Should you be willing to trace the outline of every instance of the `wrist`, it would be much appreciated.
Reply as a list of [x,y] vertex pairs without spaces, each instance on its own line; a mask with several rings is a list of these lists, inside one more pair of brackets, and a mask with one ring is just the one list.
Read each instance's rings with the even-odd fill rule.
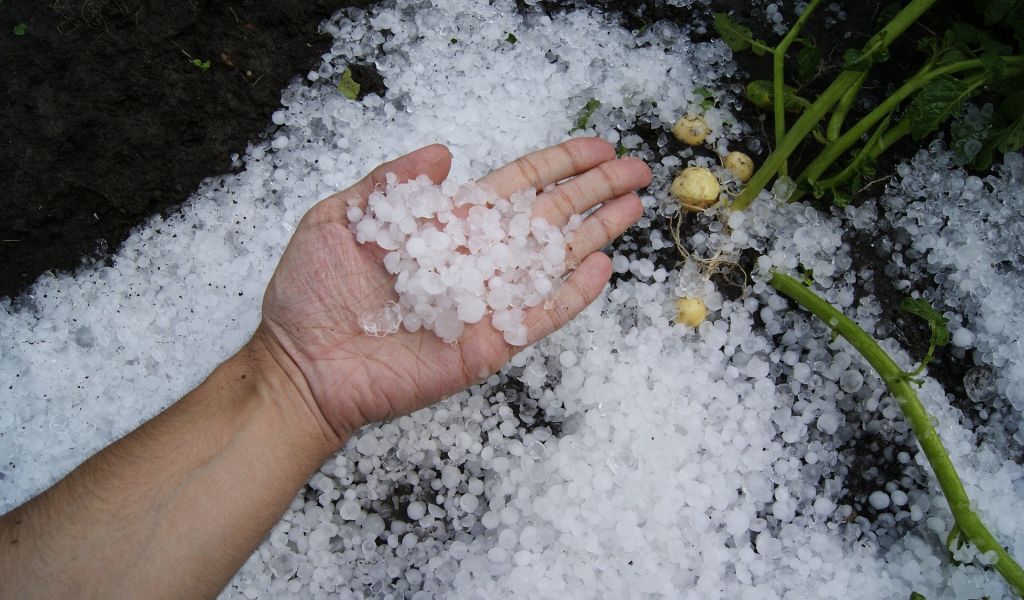
[[341,448],[347,438],[337,433],[324,418],[303,375],[289,355],[261,325],[252,338],[232,359],[239,371],[236,377],[240,379],[249,379],[253,394],[260,399],[261,403],[274,413],[280,424],[280,434],[306,452],[321,456],[322,461]]

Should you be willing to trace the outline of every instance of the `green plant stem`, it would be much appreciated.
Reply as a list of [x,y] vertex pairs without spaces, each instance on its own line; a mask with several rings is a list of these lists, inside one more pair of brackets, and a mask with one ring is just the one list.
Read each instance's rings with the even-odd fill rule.
[[872,158],[876,158],[887,150],[900,139],[901,139],[910,133],[910,121],[907,119],[903,119],[895,125],[889,128],[882,136],[872,153]]
[[866,160],[875,160],[889,148],[900,139],[910,133],[910,122],[905,118],[895,125],[885,129],[873,144],[871,139],[861,150],[855,158],[838,174],[826,180],[819,181],[818,186],[822,189],[829,189],[834,188],[849,180]]
[[[822,0],[811,0],[807,5],[798,19],[777,46],[772,50],[773,60],[773,98],[776,147],[780,147],[786,134],[784,64],[787,51],[797,38],[799,33]],[[785,158],[779,168],[779,173],[785,176],[788,172],[788,165]]]
[[[801,116],[787,134],[781,144],[777,146],[740,194],[733,200],[731,207],[736,210],[744,210],[775,176],[782,165],[796,149],[802,141],[824,117],[828,111],[855,82],[862,73],[855,71],[843,71],[833,82]],[[869,44],[876,51],[884,50],[924,13],[935,4],[936,0],[913,0],[896,15]]]
[[840,99],[837,104],[828,123],[826,130],[826,139],[830,142],[838,138],[841,133],[842,126],[847,116],[855,101],[860,90],[867,78],[869,71],[867,70],[862,72],[859,78],[844,94]]
[[843,72],[798,119],[782,141],[769,156],[765,162],[755,173],[744,189],[736,197],[730,206],[734,210],[743,210],[748,206],[776,175],[783,164],[805,138],[815,127],[839,98],[844,90],[853,83],[858,74],[854,72]]
[[[773,102],[774,112],[775,148],[781,147],[785,136],[786,125],[785,108],[785,93],[783,77],[785,52],[779,52],[780,45],[773,53]],[[788,161],[784,159],[778,169],[779,174],[788,175]]]
[[811,312],[844,338],[867,360],[880,376],[897,403],[911,427],[921,448],[930,464],[955,520],[955,526],[983,553],[993,552],[996,556],[995,568],[1020,597],[1024,597],[1024,572],[986,527],[971,507],[970,500],[956,471],[929,417],[912,386],[908,376],[873,339],[854,322],[807,287],[791,277],[773,270],[769,284],[804,308]]
[[[935,78],[960,72],[985,68],[981,60],[970,59],[935,68],[926,68],[919,72],[840,137],[827,145],[797,179],[798,183],[814,181],[819,177],[837,160],[864,135],[882,119],[890,114],[905,100]],[[988,79],[987,72],[964,79],[964,83],[973,88],[983,85]],[[1024,57],[1005,57],[1008,68],[1024,66]],[[797,202],[804,194],[798,190],[789,200]]]
[[[834,188],[848,180],[855,174],[866,161],[875,159],[881,152],[875,150],[888,128],[889,121],[888,118],[877,127],[875,131],[865,144],[845,168],[836,175],[827,179],[817,182],[820,189],[825,190]],[[909,123],[907,125],[909,129]]]

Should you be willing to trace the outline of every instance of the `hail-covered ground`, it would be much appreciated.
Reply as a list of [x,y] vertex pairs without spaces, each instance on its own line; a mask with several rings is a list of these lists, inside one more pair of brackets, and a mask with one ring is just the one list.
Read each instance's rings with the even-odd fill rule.
[[[674,211],[665,193],[674,174],[689,163],[713,161],[665,152],[671,121],[703,100],[696,87],[715,91],[720,107],[707,113],[717,151],[731,149],[744,128],[729,111],[730,52],[720,43],[691,44],[688,31],[659,22],[634,35],[592,10],[575,10],[553,17],[517,13],[510,1],[436,0],[340,14],[323,26],[336,40],[320,67],[285,90],[270,139],[240,156],[241,172],[205,183],[178,215],[149,222],[127,241],[112,265],[87,268],[73,276],[43,277],[26,297],[1,305],[0,345],[0,512],[16,506],[189,390],[243,343],[258,323],[261,293],[299,217],[315,201],[350,184],[374,165],[427,143],[444,142],[454,153],[453,179],[470,180],[518,155],[563,140],[590,99],[600,102],[586,129],[651,162],[655,175],[639,227],[614,247],[615,283],[581,316],[481,384],[413,415],[363,430],[317,473],[223,594],[225,598],[900,598],[1001,598],[1010,592],[969,546],[952,555],[944,546],[951,516],[896,406],[854,350],[767,288],[760,273],[771,267],[811,273],[819,291],[869,331],[907,368],[913,363],[880,320],[881,303],[865,291],[874,279],[889,278],[950,311],[954,345],[977,362],[967,386],[975,412],[966,420],[935,380],[926,377],[918,390],[983,518],[1017,557],[1024,555],[1020,499],[1024,473],[1016,461],[1024,372],[1021,326],[1024,160],[1014,154],[987,179],[968,176],[938,147],[905,164],[884,199],[828,215],[803,205],[784,205],[766,193],[744,214],[712,211],[699,217],[700,231],[684,242],[691,258],[672,268],[677,251],[669,235],[649,227]],[[350,63],[375,63],[387,93],[349,101],[333,87]],[[710,270],[731,270],[741,251],[759,256],[743,295],[726,294],[711,283]],[[883,269],[871,269],[850,249],[849,231],[874,232],[885,224]],[[680,296],[703,298],[712,314],[697,330],[671,323]],[[650,147],[634,132],[639,123],[665,133]]]

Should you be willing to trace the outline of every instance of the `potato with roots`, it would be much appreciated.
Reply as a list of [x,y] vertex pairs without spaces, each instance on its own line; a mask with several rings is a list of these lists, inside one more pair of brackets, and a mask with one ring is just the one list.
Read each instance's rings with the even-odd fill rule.
[[723,167],[744,184],[752,177],[754,169],[754,164],[752,159],[747,155],[741,152],[733,151],[727,154],[723,160]]
[[676,316],[674,320],[675,324],[682,324],[694,328],[696,328],[707,319],[708,311],[705,303],[700,298],[684,297],[676,301]]
[[702,116],[688,113],[679,119],[673,126],[671,130],[674,136],[680,141],[689,145],[698,145],[703,143],[710,133],[710,129]]
[[701,212],[718,202],[721,191],[721,186],[716,176],[708,169],[704,167],[690,167],[685,169],[673,180],[670,191],[679,201],[682,208],[691,212]]

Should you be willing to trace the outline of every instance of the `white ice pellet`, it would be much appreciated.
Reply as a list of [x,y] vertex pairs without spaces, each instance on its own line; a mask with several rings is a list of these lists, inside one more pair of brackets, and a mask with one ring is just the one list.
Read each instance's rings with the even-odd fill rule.
[[952,343],[956,346],[962,348],[970,347],[974,340],[974,336],[972,332],[965,328],[959,328],[952,334]]
[[854,393],[858,391],[862,386],[864,381],[864,377],[859,371],[853,370],[847,370],[839,377],[839,385],[845,392]]
[[814,513],[820,516],[825,517],[829,516],[836,510],[836,504],[827,498],[819,497],[814,500],[813,507]]
[[441,474],[441,482],[446,488],[453,489],[457,487],[462,480],[462,474],[458,468],[450,465],[443,467]]
[[476,495],[468,494],[463,494],[459,499],[459,507],[465,512],[470,513],[474,512],[479,504],[479,499]]
[[339,505],[339,516],[343,519],[349,521],[357,520],[361,514],[361,508],[358,502],[351,500],[347,500]]
[[823,433],[827,435],[831,435],[835,434],[839,427],[840,423],[840,418],[836,413],[830,412],[819,416],[816,423],[817,428]]
[[457,315],[460,320],[468,324],[478,323],[486,313],[487,305],[483,299],[475,296],[463,297],[458,304]]
[[[364,212],[351,207],[348,212],[350,226],[360,243],[373,243],[390,252],[384,259],[387,270],[398,277],[394,286],[399,298],[395,315],[378,315],[371,310],[361,324],[370,336],[395,332],[399,323],[425,328],[450,343],[458,340],[467,324],[478,323],[491,311],[491,323],[510,345],[523,346],[528,340],[523,311],[505,308],[538,306],[556,287],[557,278],[565,271],[566,239],[580,222],[577,218],[561,229],[531,215],[536,192],[531,190],[515,193],[508,199],[499,198],[488,189],[471,183],[456,187],[449,182],[434,186],[425,176],[401,184],[393,174],[388,174],[386,187],[371,194]],[[450,218],[453,206],[466,211],[464,218]],[[401,315],[417,315],[411,320]]]
[[423,502],[417,501],[409,502],[407,509],[407,514],[410,519],[414,521],[418,521],[426,515],[426,506]]
[[388,302],[379,308],[363,312],[359,317],[359,324],[365,334],[372,336],[382,336],[392,334],[397,332],[402,323],[402,311],[400,306],[393,302]]
[[626,273],[629,269],[630,263],[629,259],[621,254],[616,253],[612,259],[612,263],[613,269],[615,273]]
[[886,508],[890,505],[890,496],[881,490],[870,493],[868,500],[871,506],[877,510],[882,510]]
[[364,455],[373,455],[377,452],[378,446],[378,440],[372,434],[363,434],[356,443],[356,450]]

